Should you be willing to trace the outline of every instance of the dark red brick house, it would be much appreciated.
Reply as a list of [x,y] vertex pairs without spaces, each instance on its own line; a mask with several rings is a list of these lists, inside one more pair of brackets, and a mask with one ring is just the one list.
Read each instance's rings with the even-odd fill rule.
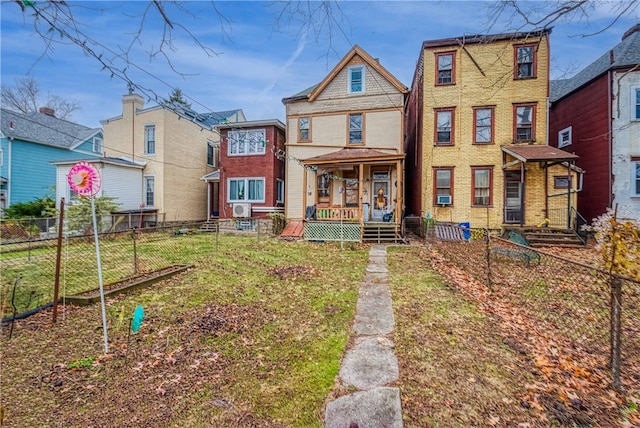
[[214,149],[213,157],[217,157],[218,170],[208,176],[204,179],[209,182],[210,216],[222,219],[235,219],[263,217],[275,212],[280,213],[284,212],[285,143],[285,125],[276,119],[228,123],[217,125],[216,128],[220,134],[220,146]]
[[587,222],[604,213],[609,208],[619,207],[621,213],[640,213],[640,23],[624,34],[620,43],[606,52],[602,56],[571,78],[551,81],[549,119],[549,144],[580,156],[576,165],[585,171],[582,191],[577,194],[579,211]]

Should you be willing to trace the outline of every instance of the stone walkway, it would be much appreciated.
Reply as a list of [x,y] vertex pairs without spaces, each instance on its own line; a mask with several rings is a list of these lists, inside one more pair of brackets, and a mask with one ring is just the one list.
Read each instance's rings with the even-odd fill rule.
[[325,413],[325,428],[399,428],[403,426],[399,388],[387,386],[398,380],[399,374],[397,359],[393,351],[394,343],[389,339],[394,329],[394,320],[391,296],[388,284],[388,272],[386,266],[386,246],[377,245],[371,248],[366,273],[359,291],[355,320],[353,327],[354,341],[353,347],[347,351],[343,359],[339,373],[340,382],[356,391],[328,403]]

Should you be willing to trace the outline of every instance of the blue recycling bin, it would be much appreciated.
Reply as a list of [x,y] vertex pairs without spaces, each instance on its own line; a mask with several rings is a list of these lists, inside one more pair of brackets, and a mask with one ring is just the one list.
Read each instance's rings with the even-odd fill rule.
[[457,225],[463,229],[463,235],[465,240],[468,241],[470,240],[471,233],[470,228],[470,222],[462,222]]

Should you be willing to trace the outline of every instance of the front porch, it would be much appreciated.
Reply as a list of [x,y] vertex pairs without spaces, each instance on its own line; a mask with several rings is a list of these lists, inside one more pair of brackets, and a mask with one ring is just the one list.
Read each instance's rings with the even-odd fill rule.
[[401,216],[403,204],[403,172],[402,163],[405,155],[382,152],[378,150],[359,148],[345,148],[333,153],[329,153],[302,161],[304,167],[302,205],[304,212],[304,239],[322,241],[364,241],[371,235],[367,231],[375,228],[386,233],[377,232],[376,236],[388,238],[389,230],[393,231],[391,239],[396,241],[401,239]]

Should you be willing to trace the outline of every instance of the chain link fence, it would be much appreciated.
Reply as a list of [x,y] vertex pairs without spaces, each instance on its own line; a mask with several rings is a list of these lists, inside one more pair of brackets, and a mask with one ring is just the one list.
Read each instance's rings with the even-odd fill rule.
[[453,225],[445,226],[454,233],[440,233],[434,223],[424,229],[424,241],[441,256],[442,262],[461,269],[467,275],[468,281],[457,278],[456,285],[464,289],[483,305],[486,310],[499,316],[507,327],[505,343],[514,345],[516,349],[537,355],[535,364],[543,373],[550,360],[570,374],[592,381],[599,376],[619,390],[640,391],[640,282],[605,271],[599,252],[584,249],[554,248],[534,248],[498,237],[496,231],[463,228]]
[[[226,243],[222,248],[228,248],[234,236],[241,235],[255,238],[257,242],[268,237],[279,234],[284,224],[269,218],[251,218],[238,220],[219,220],[207,222],[173,224],[169,226],[104,233],[98,235],[103,282],[106,288],[116,283],[172,267],[188,264],[199,266],[207,262],[207,257],[220,252],[219,244]],[[98,288],[96,249],[94,235],[62,236],[58,252],[58,238],[42,239],[38,238],[16,239],[24,233],[15,231],[7,240],[3,234],[0,249],[0,306],[2,319],[12,318],[14,313],[20,314],[51,303],[54,297],[54,286],[58,282],[60,300],[67,296],[78,295]],[[11,226],[17,228],[17,222]],[[57,270],[58,259],[60,264]]]

